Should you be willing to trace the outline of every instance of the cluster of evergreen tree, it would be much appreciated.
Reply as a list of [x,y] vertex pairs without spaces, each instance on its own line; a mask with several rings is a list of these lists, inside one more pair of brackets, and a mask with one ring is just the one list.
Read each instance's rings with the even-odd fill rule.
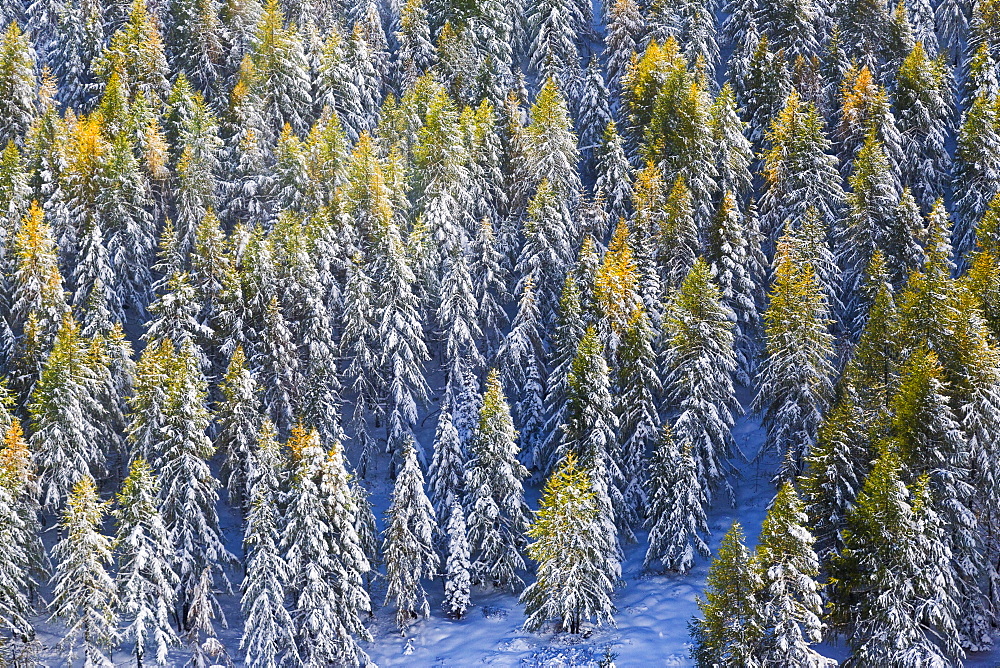
[[[227,660],[215,627],[227,623],[217,597],[242,565],[241,651],[248,665],[365,666],[373,578],[382,578],[400,630],[431,614],[426,586],[443,579],[445,615],[462,618],[480,587],[520,592],[530,630],[550,626],[573,633],[612,620],[624,548],[648,530],[644,568],[684,573],[710,554],[707,509],[734,500],[734,421],[745,411],[760,415],[777,491],[752,554],[738,525],[724,538],[692,636],[699,666],[826,666],[812,646],[832,632],[849,640],[855,665],[945,666],[992,645],[1000,615],[1000,83],[1000,11],[993,0],[819,1],[617,0],[596,13],[590,0],[16,0],[0,5],[0,647],[17,662],[34,651],[33,626],[45,610],[65,628],[62,652],[98,666],[119,646],[144,663],[166,664],[171,647],[187,643],[198,667]],[[217,515],[222,489],[244,528],[242,560],[227,548]],[[394,484],[381,535],[362,481],[381,474]],[[529,510],[523,488],[544,480],[539,510]],[[47,553],[40,532],[57,521],[57,540]],[[423,419],[437,419],[433,442],[420,442]]]

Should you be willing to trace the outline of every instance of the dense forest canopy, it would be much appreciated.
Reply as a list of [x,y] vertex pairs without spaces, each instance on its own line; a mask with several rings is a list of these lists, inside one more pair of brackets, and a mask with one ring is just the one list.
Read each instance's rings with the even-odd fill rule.
[[[950,667],[993,645],[1000,619],[1000,2],[986,0],[659,0],[303,0],[1,0],[0,19],[0,665],[29,666],[50,660],[109,666],[116,650],[138,665],[369,666],[375,608],[388,605],[403,634],[430,616],[461,618],[484,592],[518,594],[528,630],[574,634],[614,621],[626,550],[641,548],[646,572],[683,574],[711,557],[707,511],[736,501],[737,463],[754,456],[772,464],[773,499],[753,550],[738,521],[721,541],[691,628],[692,660],[700,666],[825,667],[823,639],[841,638],[852,666]],[[760,453],[738,448],[732,428],[744,416],[760,422]],[[219,514],[236,516],[242,540],[226,537]],[[228,615],[238,646],[218,635]],[[37,639],[41,627],[61,638],[55,647]]]

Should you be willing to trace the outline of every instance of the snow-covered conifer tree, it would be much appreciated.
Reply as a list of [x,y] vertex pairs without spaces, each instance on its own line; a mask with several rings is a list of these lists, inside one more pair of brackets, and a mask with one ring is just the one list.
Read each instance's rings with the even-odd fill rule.
[[365,665],[368,659],[356,640],[370,640],[370,634],[361,622],[360,614],[372,611],[370,601],[362,585],[362,577],[371,568],[358,533],[363,519],[357,505],[357,496],[344,466],[343,453],[338,442],[325,456],[317,432],[294,427],[288,442],[292,457],[292,479],[281,540],[281,545],[288,570],[288,592],[299,660],[303,665],[320,667],[332,663],[349,666]]
[[241,604],[244,621],[244,630],[239,647],[245,652],[247,665],[262,668],[274,668],[282,661],[297,657],[293,622],[285,604],[289,574],[287,565],[279,550],[281,521],[280,512],[280,478],[283,462],[273,427],[266,423],[260,429],[255,449],[250,453],[246,480],[247,514],[244,533],[245,575],[243,583]]
[[539,564],[537,580],[525,589],[520,599],[526,607],[525,629],[537,630],[550,620],[556,620],[559,629],[576,634],[583,630],[583,624],[593,619],[598,623],[613,623],[611,595],[620,572],[610,567],[618,548],[613,538],[600,527],[601,503],[593,489],[594,475],[578,465],[576,455],[568,454],[564,462],[550,477],[546,483],[539,509],[527,533],[535,541],[528,546],[529,556]]
[[847,195],[848,213],[838,236],[838,261],[844,271],[843,282],[845,309],[844,321],[851,323],[858,319],[863,308],[860,301],[863,277],[876,250],[888,246],[888,240],[899,195],[888,160],[873,130],[867,136],[864,144],[858,152],[854,164],[854,172],[849,180],[853,191]]
[[373,277],[380,285],[378,304],[382,314],[379,332],[379,367],[383,369],[388,431],[388,451],[394,454],[391,472],[396,470],[404,438],[411,430],[417,416],[417,404],[426,401],[427,389],[423,368],[428,355],[423,336],[422,321],[417,298],[413,291],[414,275],[407,262],[396,224],[391,221],[379,231],[377,267]]
[[396,478],[386,519],[385,539],[383,551],[387,572],[387,584],[386,603],[393,599],[396,610],[396,624],[402,632],[413,622],[431,614],[421,580],[435,578],[440,560],[433,546],[433,535],[438,530],[433,508],[424,491],[424,482],[413,441],[409,437],[402,455],[402,465]]
[[596,326],[609,355],[613,357],[617,352],[623,335],[631,318],[643,305],[641,292],[639,268],[630,242],[628,226],[622,218],[615,229],[608,247],[594,276],[593,295],[594,307],[597,315]]
[[74,485],[85,476],[104,474],[104,453],[97,428],[101,413],[91,392],[89,370],[86,365],[86,349],[80,337],[78,326],[71,316],[67,316],[57,335],[32,398],[30,409],[33,425],[32,446],[34,450],[42,487],[42,505],[50,511],[59,508],[66,499]]
[[470,560],[470,548],[468,542],[464,511],[456,500],[447,511],[448,522],[445,530],[446,536],[446,554],[444,580],[445,584],[445,597],[443,606],[447,615],[452,618],[462,619],[470,604],[471,567]]
[[509,407],[503,393],[498,372],[494,370],[488,375],[478,424],[472,440],[465,481],[468,535],[471,548],[473,581],[503,589],[516,590],[523,584],[516,572],[525,566],[521,554],[527,522],[527,508],[524,500],[523,481],[528,472],[518,460],[517,434],[514,429]]
[[751,166],[754,159],[752,144],[746,136],[747,124],[742,121],[738,112],[735,93],[732,84],[727,82],[718,93],[711,109],[711,126],[717,153],[716,168],[718,173],[716,181],[719,190],[723,195],[727,192],[733,192],[741,203],[753,184]]
[[759,377],[760,387],[753,408],[762,413],[767,434],[766,447],[774,449],[785,457],[779,478],[788,479],[800,470],[803,460],[815,444],[819,425],[832,395],[832,373],[833,338],[829,331],[829,310],[812,263],[797,257],[788,237],[779,244],[774,280],[765,317],[766,349]]
[[647,570],[656,561],[660,561],[665,569],[682,573],[688,572],[693,565],[696,552],[706,558],[711,552],[704,538],[709,534],[705,512],[707,498],[691,450],[689,441],[679,448],[669,427],[664,427],[656,444],[647,469],[647,484],[649,492],[647,524],[650,528],[649,544],[643,565]]
[[786,227],[797,228],[810,208],[815,209],[824,223],[829,226],[837,222],[844,195],[836,158],[829,154],[830,142],[825,133],[823,119],[813,103],[804,102],[797,92],[792,91],[767,135],[769,149],[765,156],[763,171],[766,183],[760,202],[762,228],[772,243],[784,233]]
[[259,436],[261,425],[261,417],[258,392],[253,374],[246,367],[246,358],[242,347],[237,347],[230,359],[229,365],[221,386],[221,391],[224,398],[216,413],[218,428],[215,447],[223,455],[222,480],[227,489],[230,503],[244,511],[248,510],[251,454]]
[[763,291],[760,286],[766,273],[760,237],[754,211],[743,212],[734,193],[730,191],[724,194],[714,221],[709,229],[706,247],[706,260],[710,263],[714,279],[720,290],[721,303],[735,315],[733,346],[737,363],[734,380],[745,387],[751,387],[756,371],[761,325],[757,304],[763,301]]
[[614,121],[609,121],[601,136],[599,145],[595,151],[595,189],[603,194],[605,203],[612,219],[626,217],[632,197],[632,169],[625,152],[623,138],[619,135]]
[[74,486],[68,498],[61,522],[65,534],[52,550],[56,565],[52,578],[53,596],[49,606],[53,619],[61,621],[66,629],[59,646],[67,657],[74,657],[78,644],[82,644],[85,664],[89,666],[110,667],[112,663],[109,657],[118,635],[117,625],[115,583],[108,570],[112,560],[112,541],[100,532],[105,506],[100,500],[95,482],[89,475],[84,475]]
[[438,310],[437,317],[444,346],[444,364],[448,372],[449,384],[449,391],[453,391],[453,385],[456,381],[455,376],[461,373],[461,365],[462,361],[474,368],[481,368],[484,362],[478,343],[483,335],[480,325],[478,304],[472,282],[468,260],[464,251],[459,251],[454,257],[447,260],[441,287],[441,300]]
[[[548,180],[543,180],[528,206],[528,216],[523,228],[525,240],[516,268],[519,275],[517,290],[522,300],[519,304],[518,314],[520,318],[529,279],[532,284],[531,292],[537,301],[536,307],[543,317],[548,317],[555,309],[564,272],[572,261],[572,240],[569,217],[566,200],[558,195]],[[516,318],[511,331],[518,326]]]
[[443,406],[439,415],[433,446],[433,455],[429,470],[429,495],[440,522],[444,523],[448,515],[449,509],[457,502],[461,504],[464,500],[465,457],[460,437],[454,423],[448,406]]
[[37,586],[35,579],[38,574],[42,551],[39,535],[36,489],[30,454],[18,420],[12,417],[4,431],[3,445],[0,449],[0,547],[0,623],[5,633],[25,641],[32,636],[33,631],[30,619],[33,611],[29,596]]
[[[603,346],[592,325],[586,331],[579,344],[567,378],[568,402],[562,440],[557,454],[561,458],[572,452],[578,457],[581,465],[593,478],[591,489],[596,496],[601,513],[599,517],[602,531],[608,533],[610,544],[615,544],[619,530],[627,543],[634,540],[630,526],[632,517],[623,495],[624,479],[621,468],[622,463],[615,431],[619,425],[612,396],[608,365],[603,354]],[[617,560],[617,551],[608,555],[608,560]]]
[[367,412],[375,409],[381,381],[377,360],[378,332],[376,328],[376,320],[374,287],[360,256],[355,256],[349,268],[344,300],[344,308],[341,318],[342,334],[340,344],[340,354],[348,361],[344,374],[346,384],[354,389],[355,399],[351,420],[362,446],[362,453],[357,471],[364,478],[372,455],[370,437],[365,427],[365,417]]
[[0,74],[0,135],[0,145],[6,146],[8,140],[20,144],[25,136],[35,114],[37,99],[37,83],[35,75],[35,59],[29,35],[23,33],[17,22],[11,19],[7,28],[0,40],[0,61],[4,64]]
[[614,2],[605,4],[606,24],[606,35],[605,39],[607,59],[608,86],[614,95],[619,95],[621,86],[634,56],[639,51],[645,37],[646,25],[639,3],[634,0],[615,0]]
[[631,317],[623,334],[617,355],[618,367],[616,381],[618,392],[619,436],[623,461],[621,466],[625,485],[623,492],[626,505],[638,515],[645,499],[645,493],[642,486],[643,472],[648,447],[656,440],[660,424],[658,397],[662,389],[654,349],[654,333],[648,317],[642,309],[637,309]]
[[[178,603],[181,619],[188,620],[206,570],[213,575],[211,579],[229,587],[223,568],[235,560],[223,543],[216,507],[219,483],[214,477],[208,463],[214,449],[207,434],[210,418],[206,404],[207,388],[192,343],[178,350],[168,383],[166,403],[158,446],[158,456],[150,461],[160,475],[161,512],[176,549],[175,565],[180,582],[178,589]],[[221,615],[214,593],[207,592],[208,604]]]
[[431,34],[428,13],[424,6],[423,0],[407,0],[402,10],[400,18],[400,31],[395,36],[400,45],[396,55],[400,79],[400,90],[408,90],[426,72],[436,59],[435,47],[431,40]]
[[532,37],[529,53],[530,68],[538,75],[540,81],[559,81],[564,84],[571,80],[579,66],[579,57],[577,49],[578,29],[583,22],[579,10],[579,5],[573,0],[536,0],[532,5],[533,10],[528,18]]
[[662,286],[674,289],[679,288],[693,266],[699,252],[699,228],[695,218],[695,210],[691,191],[682,175],[677,178],[665,199],[662,224],[655,232],[655,257],[659,267]]
[[726,460],[734,448],[731,432],[734,420],[733,415],[739,409],[731,378],[737,366],[733,349],[732,315],[721,302],[720,291],[712,280],[708,264],[700,257],[695,263],[668,309],[665,330],[667,337],[665,348],[664,377],[668,393],[679,412],[673,423],[673,433],[680,443],[689,445],[703,493],[709,501],[720,487],[732,491],[727,479]]
[[486,341],[485,353],[495,352],[502,332],[506,327],[508,319],[504,306],[510,299],[508,284],[508,273],[504,265],[502,253],[499,249],[492,222],[484,217],[477,227],[476,235],[473,241],[473,256],[470,268],[476,298],[478,302],[479,326]]
[[763,659],[766,665],[793,665],[814,668],[825,668],[837,663],[819,655],[810,645],[821,641],[823,625],[820,619],[822,603],[816,578],[819,573],[819,562],[813,547],[814,539],[806,526],[807,518],[800,501],[791,483],[785,481],[772,503],[764,520],[756,555],[762,583],[760,601],[763,608]]
[[951,572],[941,561],[949,556],[941,540],[941,525],[930,507],[926,478],[922,478],[914,494],[901,480],[901,464],[897,455],[890,452],[877,458],[849,515],[844,537],[845,547],[832,567],[836,585],[831,594],[831,619],[848,622],[851,629],[850,643],[855,657],[863,662],[903,665],[928,662],[946,665],[963,657],[956,626],[958,611]]
[[952,129],[953,103],[951,85],[944,60],[928,53],[923,44],[917,43],[901,65],[896,78],[897,84],[894,93],[895,113],[900,133],[903,139],[902,146],[905,158],[901,166],[903,185],[909,187],[917,201],[925,211],[930,209],[935,199],[943,194],[946,176],[950,167],[950,157],[945,144],[947,136]]
[[751,553],[746,547],[744,534],[740,524],[737,520],[723,538],[720,549],[708,572],[705,600],[697,599],[701,614],[691,622],[691,629],[694,646],[691,653],[698,666],[737,665],[749,668],[759,668],[764,665],[759,658],[760,646],[763,636],[763,612],[759,597],[762,584],[758,567]]
[[125,624],[122,638],[135,644],[132,653],[137,663],[141,666],[149,648],[157,665],[167,665],[167,655],[170,647],[180,642],[170,620],[173,616],[178,578],[172,567],[174,549],[172,541],[158,507],[159,484],[153,471],[147,462],[140,457],[135,459],[117,497],[117,506],[113,512],[117,522],[117,530],[114,545],[118,561],[118,570],[115,578],[117,595],[117,613]]
[[995,94],[977,94],[963,116],[963,121],[958,134],[954,168],[952,173],[956,220],[956,248],[961,258],[973,248],[975,237],[975,229],[991,201],[998,191],[997,181],[1000,177],[1000,111]]
[[181,272],[173,272],[167,277],[163,292],[148,308],[152,317],[147,324],[143,337],[147,341],[169,340],[177,349],[188,343],[194,344],[196,353],[203,368],[208,368],[208,358],[202,347],[213,338],[213,330],[201,322],[199,317],[201,309],[197,293],[191,283],[189,274]]

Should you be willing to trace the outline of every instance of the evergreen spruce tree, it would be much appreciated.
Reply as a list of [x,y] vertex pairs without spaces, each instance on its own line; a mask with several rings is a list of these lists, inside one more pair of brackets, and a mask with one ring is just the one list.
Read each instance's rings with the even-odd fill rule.
[[845,320],[849,323],[856,321],[864,310],[861,293],[864,274],[878,250],[889,246],[889,238],[893,224],[892,220],[899,197],[894,176],[883,149],[872,129],[868,134],[854,162],[854,173],[849,179],[853,191],[847,195],[848,212],[838,239],[839,264],[844,268]]
[[763,523],[756,556],[762,582],[760,600],[763,610],[763,652],[761,657],[766,665],[787,665],[825,667],[837,664],[819,654],[809,646],[821,640],[823,626],[820,618],[822,603],[816,578],[819,573],[819,562],[813,547],[814,539],[806,527],[807,517],[791,483],[785,482],[772,502]]
[[643,568],[648,569],[658,560],[666,570],[687,573],[693,565],[696,552],[706,558],[711,552],[704,538],[709,534],[705,512],[707,499],[688,441],[679,449],[669,428],[664,426],[648,465],[647,482],[649,498],[647,524],[650,528],[649,546],[644,559]]
[[544,371],[544,322],[535,291],[535,282],[530,274],[523,282],[523,288],[518,305],[518,309],[510,330],[500,348],[498,358],[503,361],[508,382],[523,387],[522,399],[516,406],[522,430],[521,440],[529,460],[534,463],[538,456],[539,437],[538,428],[542,417],[544,389],[541,378]]
[[639,516],[646,499],[642,484],[644,467],[649,446],[656,440],[660,426],[659,405],[658,400],[662,387],[657,369],[657,362],[654,347],[655,334],[648,317],[640,308],[632,316],[624,333],[617,357],[618,367],[616,381],[618,390],[619,438],[623,460],[621,467],[624,478],[624,500],[630,511]]
[[953,108],[951,86],[943,59],[934,60],[921,43],[917,43],[901,64],[897,77],[895,95],[895,114],[903,141],[902,146],[905,159],[901,166],[903,185],[909,187],[917,201],[925,211],[930,209],[935,199],[943,194],[944,181],[950,166],[950,158],[944,143],[951,129]]
[[56,338],[32,397],[30,408],[33,426],[32,445],[37,462],[42,490],[41,504],[50,511],[59,508],[65,501],[75,484],[85,476],[104,475],[105,451],[98,429],[102,415],[91,391],[89,370],[86,365],[86,349],[80,337],[78,325],[68,315]]
[[280,433],[287,433],[291,426],[298,408],[301,377],[300,361],[294,339],[287,320],[275,295],[264,304],[260,344],[254,366],[262,388],[262,400],[266,413],[273,422]]
[[754,22],[745,34],[731,60],[732,77],[738,104],[748,118],[748,138],[756,145],[760,144],[766,137],[768,131],[781,112],[791,91],[792,83],[786,59],[772,50],[767,35],[760,35]]
[[[621,468],[621,460],[615,431],[618,426],[611,390],[608,366],[603,354],[603,347],[592,325],[586,331],[579,344],[567,378],[567,403],[566,420],[562,427],[563,436],[557,451],[560,459],[573,452],[592,477],[592,489],[600,509],[600,527],[608,536],[609,543],[615,545],[619,530],[627,543],[635,539],[629,526],[633,518],[623,496],[624,480]],[[607,555],[610,560],[618,558],[616,553]]]
[[178,252],[185,258],[194,247],[198,226],[210,209],[215,209],[220,155],[222,146],[217,119],[199,95],[193,95],[193,115],[182,123],[176,145],[179,152],[176,164],[177,179],[174,194],[174,222],[176,229]]
[[527,522],[527,510],[523,495],[523,481],[528,472],[518,460],[517,434],[513,426],[509,407],[502,391],[499,374],[494,370],[488,375],[477,427],[471,443],[465,478],[468,537],[471,549],[473,582],[492,585],[497,588],[515,590],[523,584],[516,572],[525,566],[521,554]]
[[260,429],[255,449],[249,454],[247,487],[248,511],[244,533],[245,575],[243,583],[241,604],[244,620],[244,630],[240,645],[245,654],[247,664],[264,668],[274,667],[287,657],[296,658],[294,627],[285,603],[289,576],[288,568],[279,550],[281,522],[280,510],[281,492],[280,478],[284,462],[272,427],[266,423]]
[[82,645],[85,664],[91,666],[111,666],[110,651],[117,639],[117,627],[115,583],[108,570],[112,560],[112,541],[100,533],[105,504],[100,501],[95,482],[89,475],[84,475],[74,486],[68,498],[61,522],[65,535],[52,550],[56,564],[52,579],[53,597],[49,607],[52,613],[52,619],[61,621],[66,629],[59,646],[67,657],[74,657],[78,645]]
[[691,656],[699,667],[724,666],[755,668],[765,665],[761,660],[760,649],[764,633],[763,611],[761,601],[762,578],[756,561],[746,546],[742,528],[737,520],[723,538],[719,552],[709,569],[705,599],[698,600],[701,616],[692,620],[690,626],[694,643]]
[[611,567],[617,548],[613,539],[600,529],[600,503],[592,488],[593,475],[578,466],[575,455],[570,454],[546,482],[539,510],[527,534],[536,541],[528,546],[529,556],[539,564],[537,580],[525,589],[520,600],[526,607],[525,629],[537,630],[550,620],[555,620],[560,630],[575,634],[581,633],[584,624],[592,619],[599,623],[613,623],[611,595],[621,571]]
[[578,110],[576,114],[578,140],[585,166],[589,173],[593,174],[595,166],[595,149],[599,146],[608,124],[612,119],[609,103],[609,96],[601,66],[597,58],[592,57],[587,67],[578,97]]
[[659,230],[654,231],[656,238],[656,253],[662,284],[665,288],[678,289],[693,266],[699,251],[699,227],[696,221],[694,205],[691,191],[683,177],[678,177],[666,198],[664,205],[663,221]]
[[24,439],[20,424],[15,418],[11,418],[4,431],[3,445],[0,449],[0,535],[2,550],[0,557],[0,622],[5,633],[25,642],[34,635],[30,618],[33,612],[29,595],[36,589],[42,554],[37,504],[37,485],[34,479],[30,452]]
[[450,618],[461,619],[469,607],[471,577],[470,550],[467,536],[465,518],[461,505],[456,500],[447,511],[448,520],[445,531],[447,543],[444,579],[445,587],[444,611]]
[[413,622],[430,614],[429,607],[421,580],[434,578],[439,564],[439,558],[433,546],[433,536],[437,529],[434,511],[424,491],[424,482],[412,437],[407,443],[402,456],[403,462],[395,482],[386,519],[385,540],[383,548],[388,580],[386,603],[393,599],[396,610],[396,623],[402,633]]
[[174,68],[185,75],[192,85],[212,98],[216,93],[221,77],[223,27],[219,19],[220,4],[214,0],[168,0],[164,20],[169,59]]
[[483,332],[480,327],[478,304],[473,286],[468,259],[465,252],[459,252],[447,262],[441,288],[441,300],[437,316],[444,345],[445,366],[449,374],[449,389],[455,381],[455,377],[461,373],[461,365],[463,361],[473,368],[481,368],[484,362],[478,343],[482,338]]
[[626,217],[632,197],[632,185],[633,171],[626,155],[623,139],[618,133],[614,120],[608,122],[600,138],[600,143],[595,152],[595,168],[596,174],[595,189],[603,194],[605,203],[612,219]]
[[355,256],[349,268],[344,297],[344,308],[341,319],[340,355],[348,361],[344,372],[345,383],[354,389],[356,396],[350,421],[362,446],[362,452],[358,467],[359,476],[365,477],[371,458],[373,445],[365,425],[366,413],[376,408],[381,380],[377,362],[377,352],[378,332],[376,328],[376,320],[374,287],[359,256]]
[[951,571],[940,559],[948,556],[941,542],[941,526],[928,505],[926,478],[912,493],[900,479],[901,465],[897,455],[887,451],[877,459],[849,515],[844,540],[846,546],[832,566],[837,585],[831,596],[833,600],[832,619],[849,621],[852,629],[850,641],[856,660],[895,666],[905,666],[929,662],[945,665],[962,657],[955,621],[958,609],[954,598]]
[[208,359],[203,346],[212,340],[213,334],[212,329],[200,321],[199,314],[201,307],[198,296],[191,283],[189,273],[172,272],[167,278],[164,291],[149,307],[151,318],[147,325],[144,337],[147,341],[168,340],[176,347],[191,344],[198,357],[200,366],[208,368]]
[[[207,433],[210,420],[206,404],[207,388],[192,345],[188,343],[177,352],[169,371],[166,401],[157,447],[158,453],[150,462],[159,473],[161,484],[161,512],[174,543],[176,572],[180,580],[178,588],[178,606],[181,619],[187,623],[210,616],[210,611],[197,609],[200,604],[222,614],[214,593],[203,591],[206,586],[200,581],[205,577],[229,587],[223,568],[235,560],[223,543],[216,507],[219,486],[207,463],[214,449]],[[186,626],[185,631],[193,632],[196,627]]]
[[719,92],[713,104],[711,112],[711,122],[713,137],[717,147],[717,185],[721,193],[733,192],[741,202],[748,193],[752,184],[751,166],[754,158],[751,141],[746,137],[746,124],[741,119],[737,109],[735,93],[731,84],[727,83]]
[[[577,167],[579,160],[578,142],[572,130],[572,123],[566,100],[562,91],[563,84],[552,78],[546,78],[530,110],[530,123],[524,130],[526,165],[528,180],[519,187],[540,188],[543,181],[548,181],[557,201],[572,205],[581,187]],[[567,0],[544,0],[551,3],[567,3]]]
[[221,390],[224,400],[217,410],[216,417],[218,428],[215,447],[223,456],[222,482],[226,486],[230,503],[244,511],[249,509],[248,484],[250,477],[251,454],[260,434],[261,422],[258,393],[253,375],[246,367],[246,360],[242,347],[237,347],[230,360],[228,369],[222,383]]
[[[555,309],[558,299],[558,289],[562,282],[563,273],[572,261],[572,239],[567,201],[556,193],[551,182],[545,180],[540,183],[537,191],[528,206],[528,217],[523,227],[525,241],[516,268],[519,277],[517,291],[522,300],[518,310],[518,316],[528,290],[527,283],[531,281],[531,292],[543,317],[547,317]],[[511,329],[516,329],[518,317]]]
[[995,94],[977,94],[966,111],[958,134],[955,161],[952,172],[952,190],[955,194],[956,232],[955,246],[961,258],[974,246],[975,229],[991,201],[998,191],[997,180],[1000,176],[1000,108]]
[[486,342],[484,353],[495,352],[508,321],[508,317],[504,307],[510,299],[508,284],[508,273],[496,237],[493,224],[485,216],[477,227],[477,234],[473,241],[473,254],[470,269],[478,307],[479,319],[478,323]]
[[639,4],[634,0],[615,0],[615,2],[604,5],[606,17],[606,34],[605,39],[607,58],[608,86],[613,95],[620,95],[621,86],[634,56],[638,53],[644,40],[647,27]]
[[[530,454],[528,461],[533,467],[549,471],[553,470],[557,462],[553,460],[553,454],[561,438],[567,403],[567,379],[570,366],[575,356],[577,347],[585,331],[585,322],[580,293],[574,271],[568,274],[564,282],[552,338],[551,370],[546,381],[545,408],[546,412],[545,432]],[[585,244],[589,248],[594,241],[589,237]],[[582,248],[581,256],[588,252]],[[579,261],[575,269],[582,268]]]
[[579,5],[573,0],[537,0],[533,4],[533,10],[527,18],[532,37],[529,52],[530,69],[543,81],[559,81],[564,84],[571,80],[579,66],[579,57],[577,49],[577,41],[579,37],[579,28],[583,22]]
[[803,459],[815,445],[819,424],[829,403],[832,391],[832,367],[833,339],[829,332],[829,311],[812,264],[797,258],[787,239],[779,244],[774,280],[765,317],[766,354],[760,372],[760,386],[753,409],[762,413],[767,434],[766,447],[785,456],[778,479],[788,480],[801,470]]
[[0,42],[0,62],[4,63],[0,71],[0,120],[0,145],[5,145],[10,141],[20,144],[24,139],[36,113],[37,99],[37,81],[35,75],[35,59],[29,35],[22,32],[17,22],[11,20]]
[[705,258],[710,264],[713,276],[720,290],[721,303],[734,314],[733,343],[737,366],[733,376],[735,381],[745,387],[752,387],[756,373],[761,327],[757,304],[763,301],[763,291],[760,286],[765,275],[764,259],[754,211],[742,212],[734,193],[730,191],[724,194],[714,221],[708,232]]
[[360,614],[372,611],[370,601],[362,585],[362,577],[371,569],[360,535],[365,514],[359,509],[357,491],[351,487],[339,442],[325,455],[321,447],[318,432],[295,426],[288,440],[292,458],[292,479],[280,544],[288,570],[288,593],[299,661],[306,666],[324,666],[330,663],[353,666],[365,665],[368,659],[356,640],[370,640],[370,635],[361,622]]
[[388,416],[388,449],[394,456],[390,472],[395,472],[403,442],[416,420],[417,403],[426,400],[427,387],[423,372],[423,365],[428,356],[423,337],[420,311],[413,291],[414,275],[404,255],[398,229],[391,221],[380,231],[378,267],[374,277],[381,284],[379,307],[382,313],[379,335],[380,347],[378,363],[383,372]]
[[141,457],[135,459],[117,497],[117,507],[113,512],[118,524],[114,544],[119,566],[116,576],[117,606],[118,615],[126,624],[122,634],[124,639],[135,643],[132,652],[137,664],[141,665],[149,648],[157,665],[166,665],[169,647],[180,643],[171,622],[176,596],[178,578],[172,567],[173,543],[158,507],[159,484],[149,464]]
[[695,263],[668,310],[665,326],[666,338],[664,372],[668,395],[680,411],[673,423],[673,432],[680,443],[687,445],[694,462],[697,479],[707,500],[721,487],[733,495],[727,476],[725,461],[735,447],[731,433],[734,420],[733,414],[739,409],[732,382],[732,374],[737,367],[733,349],[732,316],[721,303],[719,290],[711,279],[709,266],[702,258]]
[[465,456],[460,436],[455,426],[448,406],[443,406],[439,415],[433,446],[433,455],[429,470],[429,483],[430,497],[440,523],[444,524],[450,510],[456,502],[461,504],[464,498]]

